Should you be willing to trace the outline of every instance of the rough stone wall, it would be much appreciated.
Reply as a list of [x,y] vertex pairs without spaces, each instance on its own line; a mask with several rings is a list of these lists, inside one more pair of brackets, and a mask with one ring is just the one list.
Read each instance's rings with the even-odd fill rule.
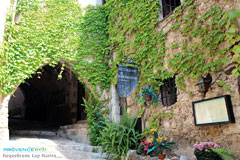
[[10,0],[5,0],[3,1],[4,0],[0,1],[0,42],[2,42],[4,33],[5,23],[6,18],[7,10],[10,6]]
[[4,142],[9,140],[9,136],[8,123],[8,102],[10,98],[10,96],[9,95],[4,97],[4,96],[0,94],[0,118],[1,116],[0,121],[0,145],[3,144],[4,144]]
[[[213,84],[207,93],[205,98],[210,98],[223,95],[230,94],[236,123],[201,126],[195,126],[194,121],[192,105],[193,101],[201,100],[203,98],[196,85],[199,79],[186,80],[186,89],[185,91],[178,89],[177,94],[177,103],[171,106],[167,107],[160,105],[156,107],[152,106],[144,107],[139,105],[135,105],[134,103],[136,99],[136,92],[127,98],[128,111],[135,113],[141,109],[145,109],[143,117],[143,127],[148,127],[150,118],[157,114],[170,113],[174,107],[174,113],[172,117],[166,118],[161,118],[160,131],[166,130],[167,133],[172,140],[177,143],[173,150],[176,155],[186,155],[193,158],[193,154],[191,150],[194,143],[197,143],[207,141],[212,141],[218,143],[223,147],[232,150],[240,155],[240,99],[238,81],[237,77],[231,77],[232,66],[227,67],[222,67],[225,69],[211,74],[213,79]],[[228,11],[232,9],[240,9],[240,1],[236,0],[231,0],[227,1],[221,0],[219,1],[215,0],[211,1],[205,0],[196,0],[197,7],[199,18],[204,13],[210,9],[213,5],[221,7],[224,11]],[[184,39],[178,31],[170,31],[167,35],[166,44],[167,48],[171,46],[172,42],[176,41],[180,42]],[[158,29],[164,31],[169,29],[173,23],[170,19],[171,15],[163,19],[159,22]],[[217,82],[221,80],[222,80],[227,84],[233,92],[229,92],[218,86]],[[167,49],[166,53],[170,53],[171,56],[179,52],[178,49]],[[168,62],[166,57],[164,66],[171,71],[168,67]]]

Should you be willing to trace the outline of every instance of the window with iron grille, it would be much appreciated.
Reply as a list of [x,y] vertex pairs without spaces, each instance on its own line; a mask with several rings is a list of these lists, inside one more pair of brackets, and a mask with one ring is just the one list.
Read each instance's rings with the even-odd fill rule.
[[175,104],[177,101],[177,90],[175,81],[175,77],[171,78],[170,78],[163,81],[164,84],[160,87],[160,91],[162,103],[165,106],[169,106]]
[[180,0],[162,0],[162,7],[163,17],[164,17],[172,13],[175,8],[181,5],[181,4]]

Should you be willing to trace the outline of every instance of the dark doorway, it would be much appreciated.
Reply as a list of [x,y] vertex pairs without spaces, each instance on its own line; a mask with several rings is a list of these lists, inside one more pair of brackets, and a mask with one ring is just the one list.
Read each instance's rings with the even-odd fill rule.
[[60,63],[54,67],[47,65],[37,71],[38,74],[32,75],[32,78],[25,80],[25,83],[22,83],[11,98],[9,102],[9,130],[45,130],[58,129],[59,126],[71,124],[76,123],[78,119],[78,105],[82,99],[85,95],[85,90],[82,84],[78,82],[77,78],[75,77],[70,68],[65,67],[64,71],[62,73],[62,78],[60,79],[58,78],[61,71],[62,64]]
[[80,83],[78,81],[78,98],[77,113],[77,119],[80,120],[86,120],[87,116],[86,112],[85,111],[85,106],[81,105],[84,103],[83,98],[84,96],[85,98],[85,91],[84,86]]
[[139,132],[140,133],[142,133],[142,118],[141,117],[137,119],[137,124],[136,122],[135,130]]

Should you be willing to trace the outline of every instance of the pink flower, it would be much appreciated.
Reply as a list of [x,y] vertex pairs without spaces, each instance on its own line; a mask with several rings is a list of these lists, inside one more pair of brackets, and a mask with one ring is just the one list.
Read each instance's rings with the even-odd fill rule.
[[144,144],[144,142],[142,142],[141,141],[140,146],[143,146]]
[[216,144],[215,143],[214,148],[220,148],[220,146]]
[[192,152],[196,151],[195,150],[195,148],[192,148]]
[[199,144],[197,148],[201,151],[203,150],[204,146],[203,144]]
[[198,146],[198,144],[194,144],[194,146],[192,147],[197,148]]
[[216,144],[213,142],[208,142],[208,146],[211,147],[212,147]]
[[147,141],[144,142],[146,146],[147,145],[150,143]]

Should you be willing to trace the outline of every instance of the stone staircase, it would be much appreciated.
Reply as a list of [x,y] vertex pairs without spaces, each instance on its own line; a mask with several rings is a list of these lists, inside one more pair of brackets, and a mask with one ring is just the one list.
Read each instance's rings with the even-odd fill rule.
[[90,144],[89,138],[88,131],[87,121],[85,120],[81,121],[78,121],[76,124],[61,126],[57,133],[58,136],[63,137],[68,139],[73,140],[77,142],[86,144]]
[[[20,154],[28,154],[32,157],[32,154],[37,155],[38,154],[41,156],[37,159],[42,160],[49,159],[53,160],[57,159],[66,160],[104,160],[106,156],[107,155],[99,153],[101,150],[97,147],[91,146],[87,144],[81,143],[76,142],[71,140],[54,135],[44,135],[45,132],[41,132],[42,135],[37,135],[39,136],[33,135],[12,135],[10,141],[3,147],[12,148],[26,148],[30,147],[39,148],[46,148],[46,151],[37,153],[28,153],[29,152],[19,153]],[[45,155],[55,155],[55,157],[47,157],[49,158],[42,157]],[[5,160],[4,159],[1,154],[0,156],[0,160]],[[15,160],[14,157],[13,160]]]
[[12,130],[11,141],[15,145],[20,142],[20,146],[24,144],[28,145],[32,144],[33,147],[36,144],[47,148],[49,152],[54,153],[68,160],[101,160],[105,159],[105,154],[101,154],[102,148],[98,146],[91,146],[89,139],[87,121],[80,121],[75,124],[70,125],[62,126],[57,130],[40,130],[42,129],[34,130]]

